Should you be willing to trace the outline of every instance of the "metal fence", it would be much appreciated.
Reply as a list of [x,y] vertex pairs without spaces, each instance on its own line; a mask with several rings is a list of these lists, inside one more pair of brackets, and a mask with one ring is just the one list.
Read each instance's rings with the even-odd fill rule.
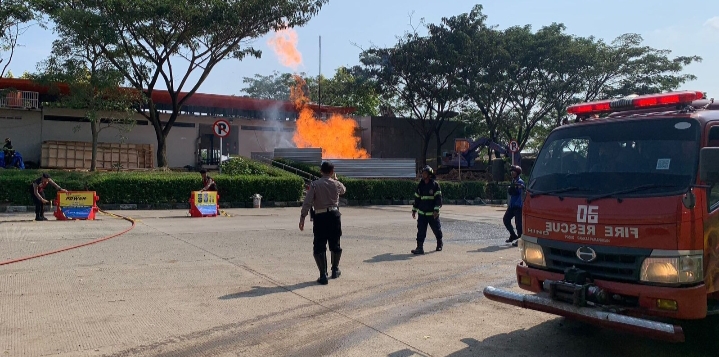
[[282,158],[288,160],[319,166],[322,162],[322,148],[275,148],[272,159],[277,159]]
[[358,159],[354,160],[346,159],[329,159],[335,166],[335,172],[339,175],[354,178],[402,178],[413,179],[417,177],[415,159]]
[[13,91],[8,93],[4,96],[0,97],[0,107],[9,108],[14,108],[35,109],[39,108],[39,93],[30,91]]

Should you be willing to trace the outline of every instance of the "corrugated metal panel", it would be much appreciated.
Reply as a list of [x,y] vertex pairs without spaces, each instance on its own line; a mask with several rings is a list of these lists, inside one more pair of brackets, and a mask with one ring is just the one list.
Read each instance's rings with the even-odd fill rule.
[[359,159],[355,160],[343,159],[329,159],[335,166],[335,171],[338,175],[353,178],[404,178],[413,179],[417,177],[415,159]]
[[274,151],[274,159],[282,158],[288,160],[310,164],[319,166],[322,162],[322,148],[276,148]]
[[252,160],[261,161],[265,161],[262,159],[273,159],[275,153],[271,152],[251,152],[251,158]]

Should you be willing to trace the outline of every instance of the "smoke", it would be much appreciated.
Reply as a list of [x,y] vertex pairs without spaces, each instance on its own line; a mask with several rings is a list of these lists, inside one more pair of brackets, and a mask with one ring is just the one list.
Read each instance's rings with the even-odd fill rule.
[[274,151],[274,148],[295,148],[296,146],[293,141],[293,133],[284,130],[288,128],[282,123],[287,121],[288,118],[282,116],[280,109],[282,104],[278,103],[264,111],[266,120],[268,124],[264,126],[273,129],[271,130],[260,131],[258,135],[261,139],[263,150],[269,152]]

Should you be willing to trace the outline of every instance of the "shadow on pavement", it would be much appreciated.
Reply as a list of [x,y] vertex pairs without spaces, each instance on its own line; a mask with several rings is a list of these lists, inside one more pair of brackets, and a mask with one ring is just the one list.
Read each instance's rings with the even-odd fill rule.
[[254,286],[251,290],[243,292],[235,293],[219,297],[218,299],[223,300],[228,300],[240,298],[247,298],[263,296],[277,293],[281,293],[285,292],[292,291],[315,285],[317,285],[317,281],[313,281],[309,282],[305,282],[292,285],[269,287]]
[[[650,356],[654,357],[671,356],[716,356],[716,352],[712,353],[701,343],[669,343],[643,338],[639,336],[608,330],[561,318],[557,318],[540,324],[530,328],[517,330],[488,337],[482,341],[472,338],[466,338],[459,340],[467,346],[455,352],[445,355],[449,357],[494,356],[577,356],[588,357],[611,356]],[[407,349],[388,354],[388,357],[405,357],[422,356],[422,354]]]
[[494,246],[490,246],[476,250],[467,251],[469,252],[467,253],[491,253],[500,251],[515,248],[513,249],[517,249],[517,247],[514,247],[508,244],[506,245]]
[[[423,255],[405,254],[399,254],[388,253],[384,254],[378,255],[370,259],[363,261],[366,263],[378,263],[382,262],[401,261],[409,260],[416,257],[420,257]],[[431,254],[436,252],[433,250],[431,251],[425,251],[425,255]]]

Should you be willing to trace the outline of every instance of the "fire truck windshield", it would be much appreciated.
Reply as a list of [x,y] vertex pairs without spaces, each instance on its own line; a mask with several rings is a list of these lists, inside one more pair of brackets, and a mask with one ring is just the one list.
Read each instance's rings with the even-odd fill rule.
[[[564,191],[563,196],[588,197],[628,190],[624,197],[655,196],[678,193],[686,190],[694,181],[697,170],[700,132],[698,122],[693,119],[644,119],[633,120],[608,120],[588,125],[569,126],[555,131],[548,137],[539,154],[531,174],[528,189],[539,192]],[[654,184],[640,191],[632,188]]]

